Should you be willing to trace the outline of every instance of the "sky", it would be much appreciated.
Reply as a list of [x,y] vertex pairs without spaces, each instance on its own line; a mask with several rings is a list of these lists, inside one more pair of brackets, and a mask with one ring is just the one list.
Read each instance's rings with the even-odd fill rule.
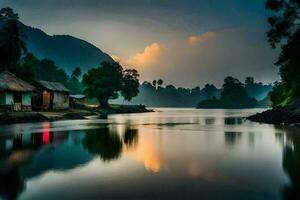
[[265,0],[135,0],[27,0],[0,0],[0,7],[9,6],[19,13],[22,23],[41,29],[50,35],[67,34],[80,38],[92,43],[121,63],[126,68],[136,68],[139,72],[141,81],[157,79],[163,79],[165,84],[171,84],[184,87],[202,86],[206,83],[212,83],[221,86],[226,76],[233,76],[243,81],[248,76],[253,76],[258,81],[269,83],[279,79],[278,70],[274,65],[279,52],[272,49],[268,43],[265,33],[268,29],[267,18],[269,13],[265,9]]

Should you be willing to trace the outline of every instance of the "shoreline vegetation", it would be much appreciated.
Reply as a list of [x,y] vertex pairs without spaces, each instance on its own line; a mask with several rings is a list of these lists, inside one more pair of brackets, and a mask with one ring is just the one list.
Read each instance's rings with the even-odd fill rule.
[[278,47],[282,49],[275,65],[279,67],[279,74],[281,78],[280,82],[275,83],[273,90],[268,94],[273,105],[273,109],[248,117],[248,119],[253,121],[272,124],[300,124],[300,118],[300,64],[299,54],[300,50],[300,29],[298,21],[300,16],[300,5],[298,1],[289,1],[267,0],[265,7],[273,13],[267,20],[271,27],[267,33],[268,41],[274,49]]
[[274,108],[261,113],[258,113],[254,115],[247,117],[248,120],[261,123],[274,124],[285,124],[287,125],[300,124],[300,98],[299,98],[287,106],[280,107],[276,107]]
[[[198,109],[202,108],[207,109],[233,109],[256,108],[265,108],[270,107],[270,102],[267,96],[266,98],[265,98],[259,101],[253,97],[249,96],[249,92],[247,90],[247,86],[250,85],[254,85],[254,79],[249,80],[247,81],[246,79],[246,84],[244,84],[237,79],[229,76],[224,79],[224,83],[221,89],[220,97],[219,98],[213,97],[213,98],[200,101],[197,107]],[[247,85],[247,82],[251,82],[250,84],[248,83]]]
[[5,125],[21,123],[30,123],[50,121],[72,120],[76,120],[87,119],[92,116],[98,117],[100,119],[107,119],[108,114],[119,114],[140,113],[153,112],[153,110],[148,109],[143,105],[110,105],[110,107],[104,108],[99,107],[95,108],[77,109],[70,109],[59,111],[53,111],[37,112],[39,111],[33,112],[4,112],[0,111],[0,125]]

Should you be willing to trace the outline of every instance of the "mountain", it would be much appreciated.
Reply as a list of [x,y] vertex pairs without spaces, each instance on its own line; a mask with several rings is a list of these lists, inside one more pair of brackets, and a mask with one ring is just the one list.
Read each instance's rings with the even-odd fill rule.
[[[111,57],[92,44],[88,42],[78,38],[67,35],[55,35],[51,36],[42,31],[42,30],[25,25],[23,23],[19,22],[20,27],[22,31],[26,38],[26,42],[27,46],[29,52],[33,53],[37,58],[42,59],[46,58],[55,61],[56,65],[64,69],[68,74],[76,67],[80,67],[82,70],[84,72],[91,68],[98,66],[101,62],[106,61],[114,61]],[[0,22],[0,28],[1,26],[1,20]],[[3,20],[2,23],[3,26]]]

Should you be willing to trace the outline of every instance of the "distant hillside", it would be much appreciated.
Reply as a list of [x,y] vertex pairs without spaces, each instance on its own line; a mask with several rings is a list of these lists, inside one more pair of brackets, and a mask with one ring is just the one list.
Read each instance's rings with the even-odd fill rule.
[[[70,73],[77,66],[81,68],[84,72],[90,68],[98,66],[101,62],[106,61],[112,61],[111,57],[92,44],[80,39],[67,35],[57,35],[51,36],[39,29],[33,28],[25,25],[20,22],[20,26],[22,29],[26,37],[26,41],[28,50],[40,59],[48,58],[55,61],[57,65],[63,68],[66,72]],[[1,20],[0,25],[1,27]]]

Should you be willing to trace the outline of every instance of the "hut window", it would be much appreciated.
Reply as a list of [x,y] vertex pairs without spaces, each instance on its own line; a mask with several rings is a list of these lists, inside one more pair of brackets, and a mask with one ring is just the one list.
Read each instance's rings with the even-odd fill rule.
[[13,96],[14,100],[14,103],[22,103],[22,93],[17,92],[16,93],[15,92]]

